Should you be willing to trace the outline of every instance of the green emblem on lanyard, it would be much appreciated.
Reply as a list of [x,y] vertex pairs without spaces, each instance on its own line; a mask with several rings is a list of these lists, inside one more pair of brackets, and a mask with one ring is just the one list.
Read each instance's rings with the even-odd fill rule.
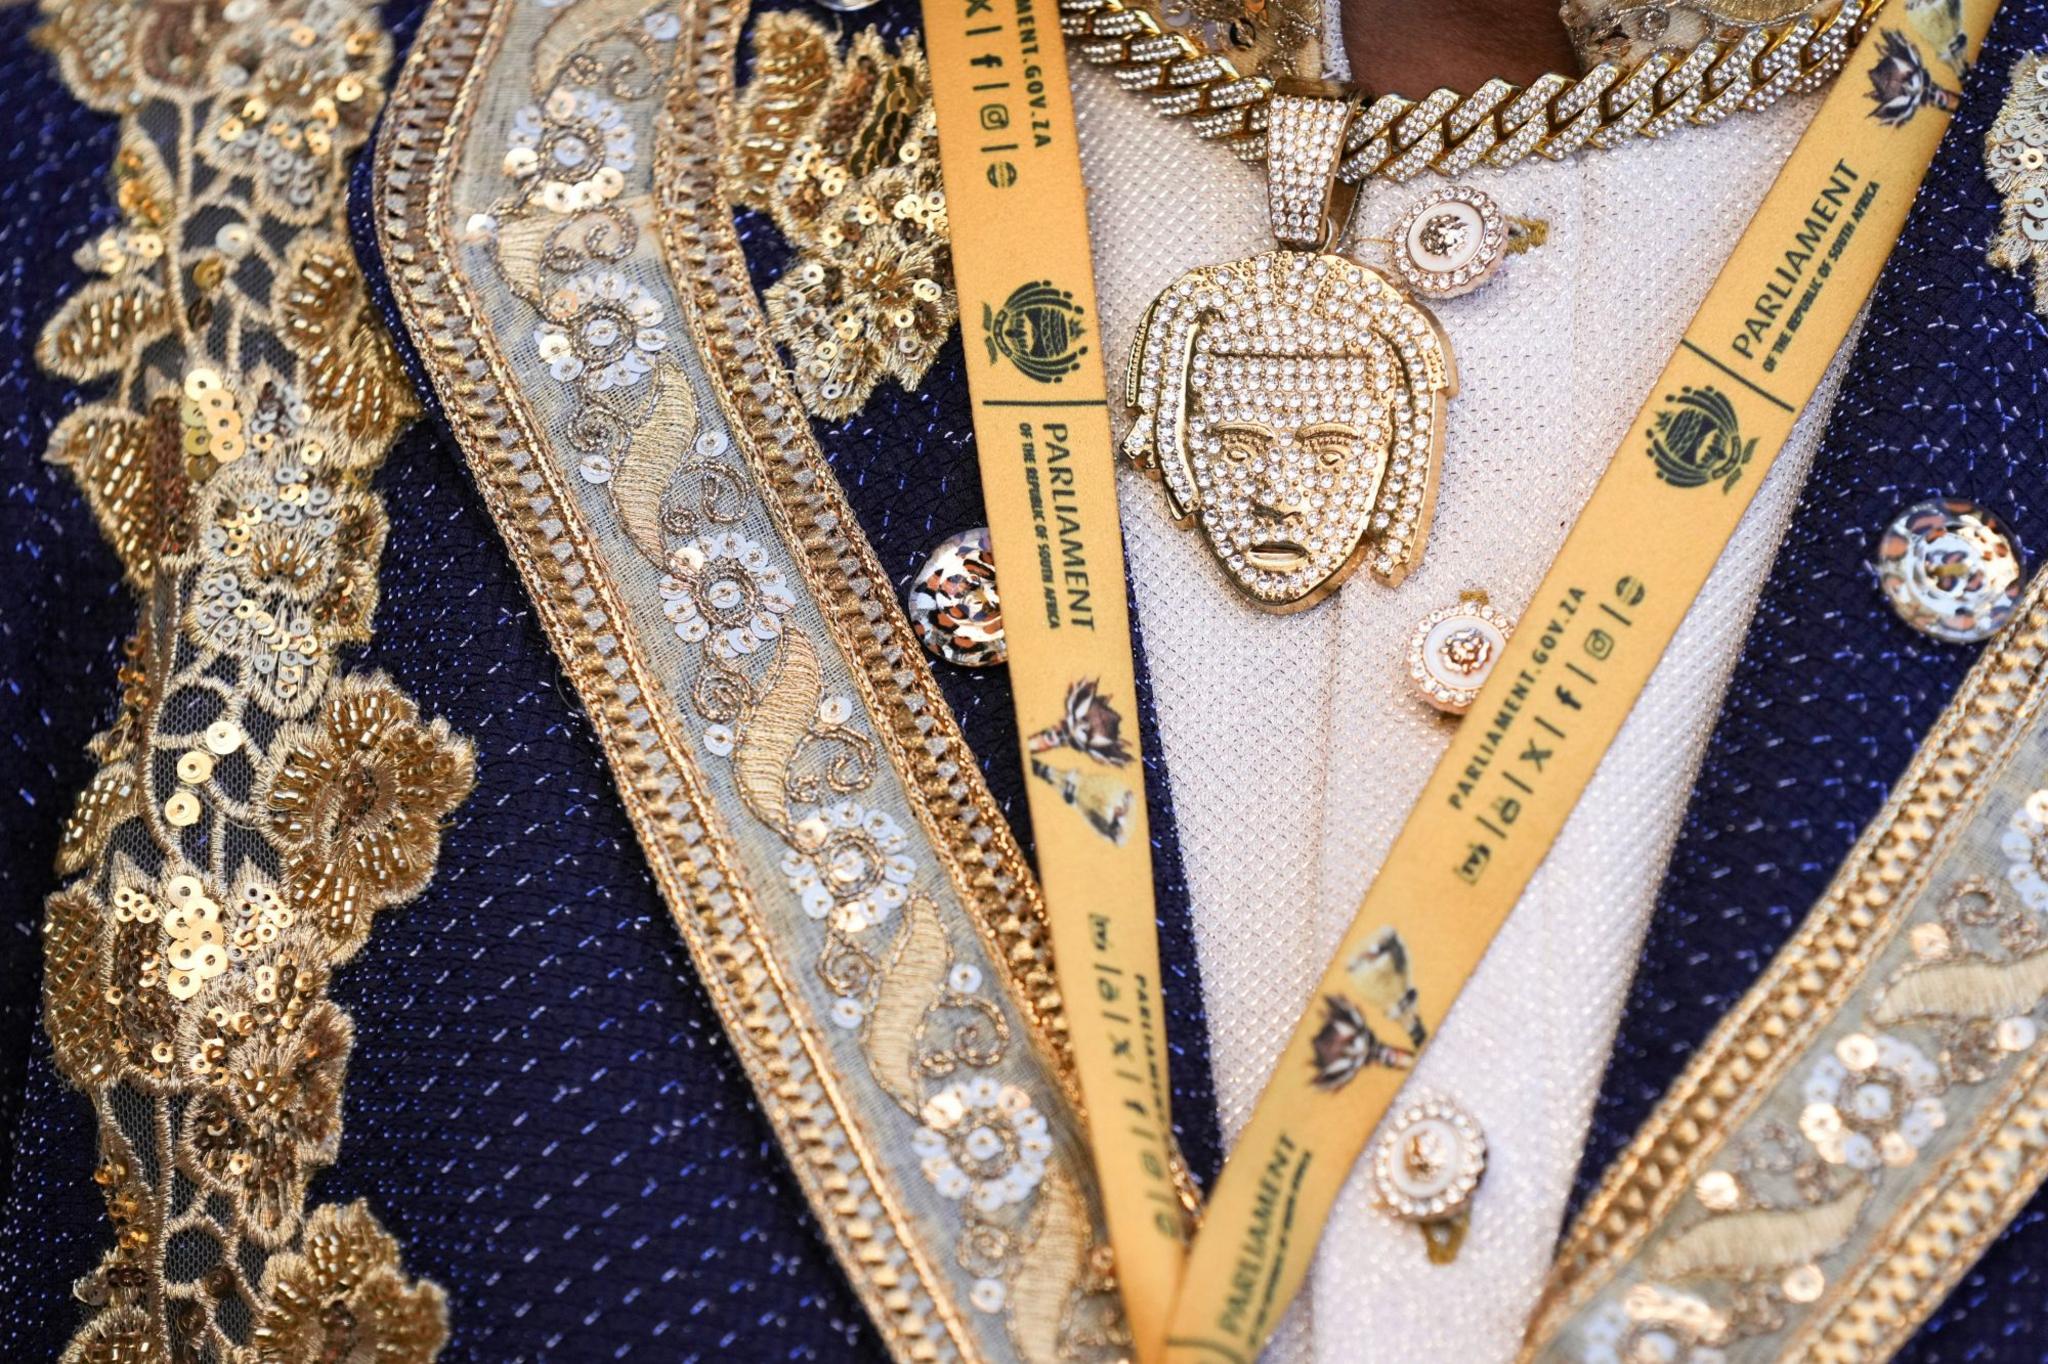
[[1085,310],[1073,301],[1073,295],[1046,280],[1028,283],[1014,290],[999,309],[983,308],[985,337],[992,365],[999,356],[1007,358],[1026,376],[1043,383],[1057,383],[1078,367],[1088,348],[1080,343],[1087,333],[1081,320]]
[[1732,489],[1755,450],[1757,440],[1742,438],[1735,409],[1728,397],[1712,386],[1688,387],[1666,401],[1670,405],[1656,415],[1650,437],[1649,453],[1657,465],[1660,478],[1677,487],[1690,488],[1721,481],[1724,492]]

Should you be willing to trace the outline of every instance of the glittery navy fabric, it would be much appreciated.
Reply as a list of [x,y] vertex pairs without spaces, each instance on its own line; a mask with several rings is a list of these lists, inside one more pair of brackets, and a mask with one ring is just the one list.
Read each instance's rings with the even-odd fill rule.
[[[88,1107],[75,1093],[53,1093],[39,1019],[42,900],[54,886],[53,863],[61,821],[95,769],[84,742],[111,717],[119,644],[135,620],[133,600],[67,473],[40,459],[50,427],[75,402],[77,390],[36,370],[30,352],[42,324],[79,277],[69,253],[115,220],[105,172],[114,148],[113,123],[77,104],[59,84],[53,63],[29,43],[30,9],[0,9],[0,83],[15,108],[0,139],[0,182],[8,193],[0,223],[0,482],[0,798],[7,803],[0,824],[0,1210],[0,1346],[16,1339],[6,1322],[18,1304],[18,1265],[63,1247],[65,1235],[99,1237],[105,1225],[90,1173],[94,1127]],[[25,1168],[15,1154],[24,1135],[77,1151],[52,1169]],[[42,1302],[62,1320],[71,1314],[65,1302]],[[22,1359],[47,1358],[51,1351],[29,1351]]]
[[[886,1357],[797,1191],[647,869],[598,747],[446,429],[431,420],[401,439],[376,482],[391,517],[375,639],[353,666],[379,669],[478,746],[477,790],[449,822],[437,875],[418,902],[389,912],[331,989],[356,1022],[340,1160],[314,1184],[315,1200],[366,1199],[403,1245],[408,1270],[446,1288],[453,1322],[447,1364],[614,1360],[859,1361]],[[112,714],[115,665],[135,607],[67,472],[41,462],[48,432],[80,392],[37,371],[31,349],[43,321],[81,279],[70,252],[113,221],[108,184],[114,123],[79,106],[28,39],[32,9],[0,8],[0,72],[16,113],[0,146],[0,259],[8,277],[0,366],[8,399],[1,425],[0,786],[12,800],[0,861],[0,1360],[52,1360],[82,1317],[70,1285],[94,1266],[111,1237],[95,1184],[91,1110],[56,1074],[39,1022],[40,924],[60,822],[94,769],[84,743]],[[865,416],[820,433],[890,571],[906,586],[930,544],[981,517],[957,342],[920,398],[885,388]],[[1150,771],[1183,1141],[1198,1172],[1219,1160],[1185,891],[1160,770]],[[1024,806],[1005,677],[944,671],[943,682],[1001,801],[1022,824]],[[359,168],[352,218],[377,293],[383,293],[370,245],[366,160]],[[385,13],[401,45],[410,40],[422,4],[408,0]],[[748,222],[748,241],[778,251],[766,223]]]
[[[1977,649],[1939,643],[1910,631],[1879,596],[1868,568],[1883,528],[1903,507],[1937,494],[1977,499],[2008,519],[2038,569],[2048,539],[2048,324],[2030,309],[2026,281],[1988,266],[1984,251],[1997,223],[1998,196],[1983,174],[1983,136],[2004,98],[2007,70],[2021,53],[2048,45],[2048,4],[2007,0],[1873,302],[1867,325],[1732,680],[1649,932],[1580,1173],[1586,1193],[1726,1011],[1737,1002],[1818,898],[1977,656]],[[1901,1358],[1919,1363],[2048,1360],[2048,1219],[2036,1204],[1972,1271]]]

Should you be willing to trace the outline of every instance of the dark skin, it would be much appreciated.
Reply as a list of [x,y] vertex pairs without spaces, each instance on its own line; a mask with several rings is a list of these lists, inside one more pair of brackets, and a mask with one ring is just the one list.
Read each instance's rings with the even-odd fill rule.
[[1523,85],[1548,72],[1574,73],[1579,69],[1556,0],[1342,0],[1346,52],[1354,81],[1374,96],[1391,92],[1417,99],[1442,86],[1468,93],[1496,76]]

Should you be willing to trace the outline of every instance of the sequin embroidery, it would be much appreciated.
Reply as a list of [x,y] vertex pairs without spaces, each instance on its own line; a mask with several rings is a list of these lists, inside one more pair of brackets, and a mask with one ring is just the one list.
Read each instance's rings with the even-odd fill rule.
[[47,458],[71,468],[142,603],[114,724],[93,742],[102,768],[79,800],[59,846],[64,884],[45,908],[45,1023],[59,1070],[91,1098],[99,1122],[99,1182],[117,1240],[77,1292],[97,1310],[62,1356],[66,1364],[189,1358],[281,1364],[342,1357],[426,1364],[447,1337],[441,1290],[403,1275],[398,1248],[363,1203],[306,1208],[308,1181],[337,1155],[352,1022],[325,994],[330,974],[360,948],[376,914],[416,895],[434,869],[441,820],[471,787],[472,750],[378,675],[339,672],[339,650],[369,637],[386,517],[368,479],[417,408],[344,242],[345,167],[378,112],[391,43],[367,7],[330,0],[163,5],[130,0],[47,0],[41,35],[80,100],[123,119],[113,182],[120,220],[80,252],[91,278],[48,321],[37,354],[49,371],[110,386],[58,425]]

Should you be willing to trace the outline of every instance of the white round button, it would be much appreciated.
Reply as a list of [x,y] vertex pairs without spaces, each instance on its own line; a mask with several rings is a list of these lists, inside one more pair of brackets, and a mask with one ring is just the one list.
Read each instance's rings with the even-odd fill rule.
[[1411,635],[1408,658],[1411,681],[1428,704],[1449,714],[1463,714],[1470,708],[1504,650],[1515,621],[1475,595],[1424,616]]
[[1486,1142],[1477,1122],[1455,1104],[1437,1098],[1414,1104],[1400,1113],[1374,1150],[1371,1179],[1378,1198],[1393,1214],[1414,1222],[1434,1222],[1463,1214],[1480,1182],[1486,1166]]
[[1490,278],[1507,254],[1508,227],[1506,218],[1489,195],[1470,187],[1450,186],[1430,193],[1404,216],[1394,231],[1395,266],[1414,293],[1433,299],[1454,298],[1478,288]]

